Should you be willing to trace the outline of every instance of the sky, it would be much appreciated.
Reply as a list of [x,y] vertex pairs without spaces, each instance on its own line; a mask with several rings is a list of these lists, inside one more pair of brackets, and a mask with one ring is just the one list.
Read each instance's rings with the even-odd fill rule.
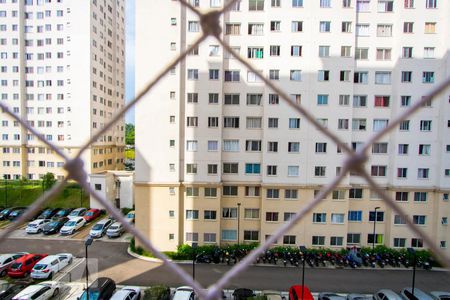
[[[134,58],[135,50],[134,52],[135,40],[135,19],[134,15],[135,7],[135,0],[126,0],[126,25],[125,29],[126,39],[126,52],[125,65],[126,70],[125,87],[125,94],[126,102],[132,100],[135,94],[134,85],[135,85],[134,68],[135,62]],[[135,120],[134,115],[134,107],[126,114],[125,119],[126,123],[134,123]]]

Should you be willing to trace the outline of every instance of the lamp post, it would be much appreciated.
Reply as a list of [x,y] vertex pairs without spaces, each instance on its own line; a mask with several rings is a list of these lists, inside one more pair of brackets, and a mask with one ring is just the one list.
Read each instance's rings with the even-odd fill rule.
[[85,242],[85,258],[86,262],[85,266],[86,280],[86,299],[89,300],[89,287],[88,270],[88,246],[90,246],[92,244],[93,240],[93,238],[89,236],[88,237]]
[[237,244],[239,247],[240,237],[240,209],[241,203],[237,203],[238,208],[237,211]]
[[5,186],[4,191],[5,189],[5,209],[8,205],[7,204],[8,193],[7,195],[7,177],[8,176],[4,175],[4,180]]
[[302,266],[302,298],[300,299],[304,299],[304,284],[305,272],[305,268],[306,254],[307,250],[305,246],[300,246],[299,248],[303,255]]
[[407,248],[408,253],[412,255],[413,255],[413,269],[412,286],[412,295],[414,296],[415,281],[416,265],[416,253],[415,249],[411,248]]
[[192,243],[193,254],[192,265],[192,275],[194,281],[195,279],[195,264],[197,257],[197,243]]
[[82,201],[83,199],[83,189],[80,183],[80,207],[83,207]]
[[375,207],[374,212],[374,219],[373,234],[372,251],[372,253],[374,253],[375,241],[376,237],[375,233],[376,235],[376,228],[377,214],[377,210],[381,208],[379,207]]

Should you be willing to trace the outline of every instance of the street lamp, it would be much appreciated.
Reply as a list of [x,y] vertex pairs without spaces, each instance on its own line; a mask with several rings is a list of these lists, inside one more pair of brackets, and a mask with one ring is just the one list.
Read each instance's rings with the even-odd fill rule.
[[299,246],[299,248],[301,252],[303,257],[302,264],[302,298],[300,299],[304,299],[304,284],[305,272],[305,268],[306,254],[307,250],[305,246]]
[[192,243],[193,256],[192,263],[192,275],[194,281],[195,279],[195,264],[197,257],[197,243]]
[[82,201],[83,199],[83,189],[80,183],[79,187],[80,185],[80,207],[83,207]]
[[90,246],[92,244],[93,240],[94,239],[90,236],[89,235],[85,242],[85,258],[86,262],[85,266],[86,280],[86,299],[89,300],[89,287],[88,270],[88,246]]
[[377,214],[377,210],[381,208],[379,207],[375,207],[374,212],[374,219],[373,234],[372,251],[373,254],[374,252],[375,242],[376,236],[375,237],[376,230],[375,232],[376,228]]
[[7,191],[7,176],[5,173],[4,177],[5,189],[4,187],[5,193],[5,209],[8,205],[7,204],[7,196],[8,198]]
[[239,247],[239,243],[240,239],[239,240],[240,234],[240,209],[241,203],[237,203],[238,207],[237,214],[237,243]]
[[408,253],[412,255],[413,255],[413,269],[412,286],[412,295],[414,296],[415,281],[416,265],[416,253],[415,249],[411,248],[407,248]]

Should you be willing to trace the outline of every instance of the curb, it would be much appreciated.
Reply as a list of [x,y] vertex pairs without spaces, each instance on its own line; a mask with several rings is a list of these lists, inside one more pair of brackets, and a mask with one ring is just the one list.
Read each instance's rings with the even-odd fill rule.
[[[145,256],[140,255],[133,252],[132,252],[130,247],[127,248],[127,253],[131,256],[135,258],[140,259],[145,261],[161,263],[165,263],[163,261],[157,258],[153,258]],[[173,260],[168,259],[171,261]]]

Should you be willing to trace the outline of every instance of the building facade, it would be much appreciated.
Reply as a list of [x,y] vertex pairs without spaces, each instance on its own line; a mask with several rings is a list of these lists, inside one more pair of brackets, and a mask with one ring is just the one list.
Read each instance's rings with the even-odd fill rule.
[[[310,201],[321,188],[340,172],[345,153],[285,103],[282,99],[228,53],[212,38],[208,38],[151,90],[136,107],[136,176],[135,180],[136,224],[162,250],[172,250],[182,243],[219,244],[262,242]],[[221,18],[222,37],[234,50],[247,59],[265,76],[289,94],[292,100],[312,113],[322,125],[337,134],[340,139],[356,150],[375,133],[450,75],[449,42],[450,9],[448,1],[418,0],[413,1],[373,0],[241,0]],[[407,217],[417,224],[442,248],[448,248],[450,232],[448,228],[450,181],[450,88],[372,146],[365,169],[408,213]],[[396,214],[371,190],[363,179],[348,173],[336,189],[278,241],[277,245],[342,248],[370,246],[373,242],[391,247],[428,247],[405,226],[404,217]],[[190,46],[201,33],[198,17],[176,1],[136,1],[136,91],[140,89],[175,57]],[[192,0],[192,4],[202,11],[223,7],[223,0]],[[374,219],[376,223],[375,237],[373,233]]]
[[[124,55],[125,43],[124,31],[125,21],[124,0],[77,1],[73,0],[1,0],[0,8],[1,101],[9,106],[11,110],[42,134],[45,139],[52,142],[69,156],[75,155],[82,145],[111,119],[114,113],[124,106]],[[4,113],[0,113],[1,135],[0,145],[2,157],[1,172],[4,179],[18,179],[24,177],[30,179],[38,179],[48,172],[52,172],[59,178],[65,177],[64,161],[16,121]],[[123,165],[124,133],[124,122],[120,121],[109,131],[89,147],[83,156],[86,172],[95,173],[110,169],[121,169]]]

